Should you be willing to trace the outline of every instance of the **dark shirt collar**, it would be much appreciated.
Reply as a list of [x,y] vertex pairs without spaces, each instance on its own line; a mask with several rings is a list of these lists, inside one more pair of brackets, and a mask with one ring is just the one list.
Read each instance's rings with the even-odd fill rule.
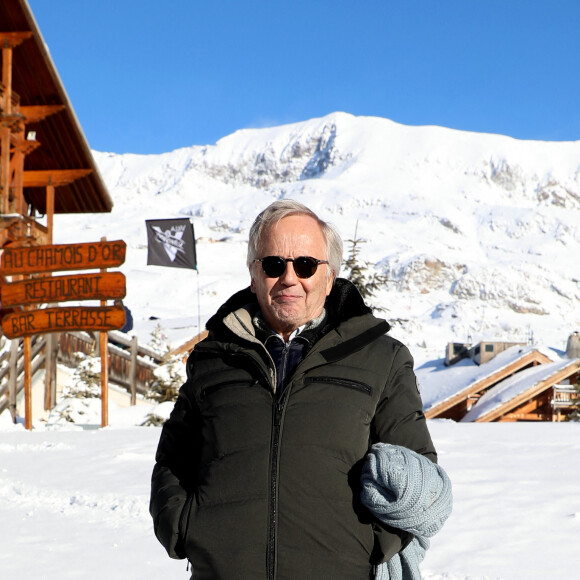
[[[281,335],[272,330],[266,322],[260,310],[253,317],[252,321],[256,330],[256,337],[265,344],[269,339],[284,341]],[[311,342],[302,334],[308,331],[313,330],[320,326],[326,317],[326,311],[323,307],[321,314],[316,318],[309,321],[295,330],[290,336],[290,340],[288,342],[298,338],[303,338],[307,342]]]

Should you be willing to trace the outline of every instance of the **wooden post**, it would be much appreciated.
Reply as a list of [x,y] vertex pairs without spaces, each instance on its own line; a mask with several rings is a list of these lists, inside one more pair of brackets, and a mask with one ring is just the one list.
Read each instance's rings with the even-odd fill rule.
[[137,365],[138,343],[138,337],[133,335],[131,343],[131,354],[129,374],[130,392],[131,397],[130,402],[131,405],[136,405],[137,372]]
[[24,372],[24,383],[25,405],[25,428],[28,430],[32,430],[32,387],[31,364],[31,340],[30,336],[25,336],[23,339]]
[[[105,427],[108,426],[108,337],[107,332],[100,332],[100,345],[101,367],[101,401],[102,405],[101,420],[101,427]],[[102,301],[101,304],[106,303],[106,301]]]
[[17,385],[18,361],[19,339],[15,339],[11,341],[10,358],[9,363],[10,367],[9,390],[9,407],[13,422],[16,423],[17,419]]
[[14,130],[15,119],[11,118],[14,111],[12,107],[13,90],[12,86],[13,74],[13,48],[17,47],[24,40],[33,36],[33,31],[21,32],[8,32],[0,31],[2,47],[2,69],[1,73],[2,89],[2,99],[0,99],[0,117],[3,117],[0,126],[0,213],[5,214],[11,212],[10,201],[11,194],[10,190],[11,180],[11,156],[12,134]]
[[45,386],[44,409],[49,410],[55,406],[56,402],[56,389],[57,367],[58,335],[53,333],[45,334],[45,350],[46,354],[45,371]]
[[54,214],[55,194],[55,188],[52,182],[51,178],[46,188],[46,214],[47,220],[48,240],[48,244],[53,244],[53,218]]
[[[9,125],[3,123],[0,129],[0,176],[1,202],[0,212],[6,214],[10,212],[9,203],[10,173],[10,151],[11,131]],[[3,114],[10,115],[12,106],[12,47],[5,45],[2,50],[2,80],[4,92],[2,106]]]
[[[100,346],[101,368],[101,401],[102,405],[101,420],[101,427],[105,427],[108,426],[108,348],[108,336],[107,332],[100,331]],[[102,308],[107,306],[107,300],[101,300],[100,304]],[[106,237],[102,237],[100,242],[106,242]],[[106,268],[102,268],[101,273],[106,272]]]
[[51,395],[52,387],[51,383],[52,379],[52,370],[53,360],[51,355],[52,353],[52,344],[53,336],[52,333],[45,335],[45,375],[44,382],[45,386],[44,395],[44,410],[51,410]]

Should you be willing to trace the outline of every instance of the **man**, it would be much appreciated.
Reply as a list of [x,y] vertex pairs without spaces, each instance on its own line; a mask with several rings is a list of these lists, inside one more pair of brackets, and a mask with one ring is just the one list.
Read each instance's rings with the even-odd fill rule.
[[248,260],[252,286],[233,295],[206,324],[210,335],[195,348],[187,362],[188,379],[161,434],[152,481],[151,510],[156,535],[172,558],[189,558],[195,580],[265,579],[270,580],[338,579],[353,580],[372,578],[374,565],[392,557],[411,540],[412,536],[380,524],[359,504],[360,466],[371,444],[378,441],[405,446],[436,461],[436,454],[426,426],[409,350],[387,334],[389,323],[374,317],[351,282],[337,278],[342,258],[342,242],[337,232],[302,204],[287,200],[273,203],[256,218],[249,235]]

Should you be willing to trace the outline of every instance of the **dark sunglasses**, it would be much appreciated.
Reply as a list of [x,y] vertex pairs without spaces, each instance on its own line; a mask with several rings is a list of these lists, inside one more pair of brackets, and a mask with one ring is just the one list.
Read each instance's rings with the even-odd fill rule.
[[255,259],[254,262],[261,262],[263,270],[267,277],[274,278],[282,276],[286,270],[287,262],[292,262],[296,275],[300,278],[309,278],[315,274],[319,264],[328,264],[329,262],[325,260],[319,260],[309,256],[302,256],[295,258],[284,258],[277,256],[268,256],[261,259]]

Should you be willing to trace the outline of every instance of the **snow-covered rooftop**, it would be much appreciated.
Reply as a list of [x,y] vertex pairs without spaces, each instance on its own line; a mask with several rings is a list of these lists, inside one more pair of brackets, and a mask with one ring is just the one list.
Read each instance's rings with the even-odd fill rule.
[[475,421],[512,400],[530,390],[544,381],[548,380],[564,369],[570,368],[572,370],[577,369],[580,363],[579,359],[565,359],[554,362],[535,366],[521,371],[499,383],[482,396],[479,400],[464,417],[461,421],[466,422]]
[[444,366],[443,359],[425,364],[416,370],[425,411],[468,389],[473,385],[500,372],[518,360],[535,351],[540,352],[554,362],[561,358],[555,351],[546,347],[529,346],[513,346],[500,353],[488,362],[478,366],[470,359],[464,359],[449,367]]

